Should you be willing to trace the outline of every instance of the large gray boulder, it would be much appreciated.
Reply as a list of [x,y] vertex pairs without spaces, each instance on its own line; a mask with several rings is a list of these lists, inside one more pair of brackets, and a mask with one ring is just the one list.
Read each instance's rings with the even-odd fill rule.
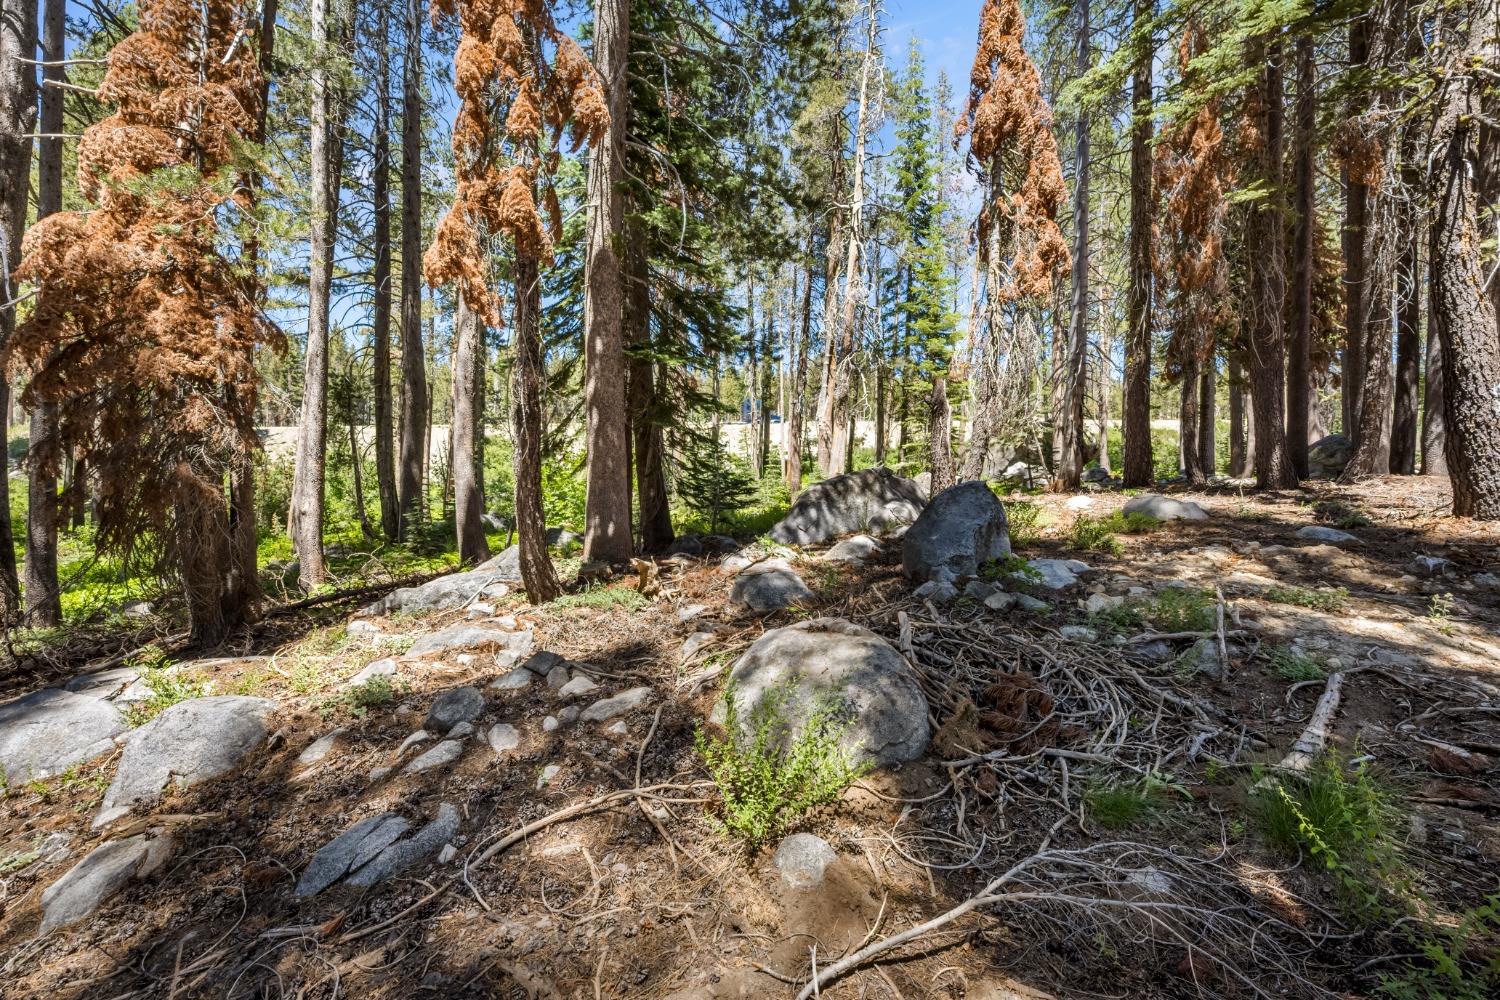
[[[832,705],[838,718],[849,726],[842,739],[854,758],[888,766],[917,759],[926,749],[929,738],[928,703],[904,659],[877,634],[842,619],[826,618],[805,621],[764,633],[743,655],[730,672],[729,684],[743,736],[753,736],[759,706],[779,701],[780,721],[785,727],[781,737],[788,744],[801,735],[810,717],[821,708]],[[720,722],[726,717],[722,702],[714,711]]]
[[1182,520],[1207,520],[1210,515],[1198,504],[1191,501],[1184,501],[1158,494],[1147,493],[1131,498],[1122,509],[1126,515],[1142,514],[1161,521]]
[[1007,557],[1012,554],[1004,506],[984,483],[972,481],[954,486],[937,495],[902,538],[902,562],[906,577],[919,582],[939,579],[948,581],[977,575],[983,563]]
[[147,877],[162,867],[171,856],[174,848],[174,838],[143,833],[127,838],[107,842],[97,847],[42,893],[41,904],[43,912],[40,933],[44,934],[77,921],[89,915],[130,881]]
[[397,611],[430,612],[454,609],[464,607],[490,591],[509,586],[520,581],[518,554],[513,568],[505,561],[508,550],[474,570],[446,575],[416,587],[400,588],[363,609],[366,614],[390,614]]
[[799,575],[784,560],[772,560],[756,564],[741,572],[731,584],[730,602],[756,612],[767,612],[781,609],[797,602],[811,599],[813,595]]
[[771,529],[772,540],[783,544],[804,546],[822,544],[843,535],[875,528],[886,528],[915,519],[926,504],[924,492],[914,481],[900,477],[884,467],[834,477],[811,486],[800,494],[785,518]]
[[93,826],[101,827],[126,814],[136,800],[156,798],[170,782],[183,789],[229,772],[267,739],[267,721],[277,706],[271,700],[242,696],[219,696],[187,700],[170,707],[131,735]]
[[91,759],[113,748],[115,739],[128,728],[121,712],[109,702],[56,688],[48,688],[0,705],[0,775],[8,785],[19,785],[34,779],[46,779],[61,773],[71,766]]
[[495,648],[523,654],[530,649],[534,636],[530,631],[510,632],[469,624],[455,624],[439,631],[420,637],[405,654],[405,658],[412,659],[467,650]]
[[1310,445],[1308,453],[1309,471],[1312,478],[1334,479],[1341,475],[1353,453],[1353,442],[1348,436],[1341,434],[1332,434],[1322,438]]

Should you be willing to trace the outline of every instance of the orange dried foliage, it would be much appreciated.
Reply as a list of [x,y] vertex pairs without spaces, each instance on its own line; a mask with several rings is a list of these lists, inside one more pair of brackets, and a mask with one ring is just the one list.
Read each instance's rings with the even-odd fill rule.
[[[1018,0],[986,0],[981,12],[978,43],[966,105],[955,126],[956,137],[969,136],[971,153],[991,174],[991,200],[982,208],[978,227],[982,260],[998,254],[1008,258],[1004,285],[990,292],[1003,302],[1049,294],[1055,276],[1065,276],[1071,272],[1071,253],[1055,220],[1066,193],[1054,132],[1052,112],[1042,96],[1039,73],[1023,46],[1025,24]],[[996,221],[1000,222],[1001,246],[991,246]]]
[[[576,146],[597,140],[610,125],[600,77],[575,42],[558,29],[544,0],[435,0],[433,17],[457,17],[462,34],[455,55],[455,88],[461,102],[453,133],[458,183],[454,204],[441,220],[423,260],[424,277],[432,287],[455,281],[465,302],[495,328],[501,325],[501,301],[487,283],[486,236],[499,234],[511,239],[518,253],[549,263],[562,220],[551,178],[558,162],[555,146],[565,128],[572,128]],[[506,106],[502,127],[497,129],[489,108]],[[543,224],[538,208],[539,193],[551,223],[551,234]],[[500,165],[507,158],[515,164],[504,170]]]
[[[1166,125],[1155,152],[1153,171],[1163,210],[1158,217],[1155,266],[1157,281],[1164,290],[1172,331],[1167,350],[1169,374],[1179,373],[1185,361],[1207,362],[1213,353],[1216,331],[1233,321],[1228,292],[1228,264],[1222,247],[1228,206],[1226,191],[1234,182],[1236,173],[1220,122],[1222,103],[1217,97],[1205,103],[1186,121]],[[1179,46],[1179,65],[1184,81],[1193,80],[1192,60],[1207,49],[1207,40],[1197,22],[1189,22]]]
[[33,456],[55,471],[63,452],[86,461],[100,476],[100,544],[127,547],[146,532],[167,539],[184,466],[217,491],[234,457],[259,447],[253,422],[257,391],[254,350],[263,345],[281,346],[282,338],[257,307],[258,287],[221,254],[223,216],[234,200],[215,180],[237,172],[234,149],[250,130],[258,109],[259,73],[248,37],[250,12],[231,0],[141,0],[139,28],[110,53],[102,95],[117,106],[114,114],[87,129],[79,145],[78,180],[93,210],[52,214],[27,232],[16,278],[36,286],[36,307],[17,330],[3,357],[6,373],[25,379],[24,405],[55,404],[59,433]]

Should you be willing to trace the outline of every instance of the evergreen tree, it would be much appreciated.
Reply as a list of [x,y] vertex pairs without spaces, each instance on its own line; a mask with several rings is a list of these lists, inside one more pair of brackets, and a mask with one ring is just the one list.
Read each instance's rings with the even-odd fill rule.
[[729,515],[752,502],[756,492],[755,481],[750,469],[739,457],[728,452],[719,434],[694,431],[686,435],[687,444],[682,453],[682,463],[675,482],[676,490],[685,505],[707,523],[710,532],[717,533],[729,524]]

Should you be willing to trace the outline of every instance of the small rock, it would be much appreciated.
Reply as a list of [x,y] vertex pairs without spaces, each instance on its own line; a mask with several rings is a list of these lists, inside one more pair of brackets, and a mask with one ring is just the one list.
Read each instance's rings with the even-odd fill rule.
[[1082,610],[1089,614],[1097,614],[1116,609],[1122,606],[1125,598],[1099,593],[1095,593],[1081,603]]
[[363,619],[355,619],[346,624],[345,635],[351,638],[365,638],[372,639],[381,635],[381,630],[373,622]]
[[1075,496],[1066,501],[1064,505],[1066,509],[1075,510],[1081,510],[1089,508],[1095,504],[1095,499],[1088,496]]
[[784,560],[769,560],[750,567],[735,578],[730,590],[730,602],[756,612],[766,612],[782,609],[792,604],[812,599],[813,595],[799,575]]
[[445,740],[414,759],[404,767],[405,773],[420,773],[436,767],[448,765],[456,761],[463,755],[463,744],[457,740]]
[[571,699],[581,696],[597,689],[598,685],[591,679],[581,673],[577,673],[558,690],[559,696],[566,699]]
[[705,631],[698,631],[689,636],[684,642],[680,653],[681,661],[684,665],[689,663],[701,649],[714,639],[716,633]]
[[1473,584],[1480,587],[1493,590],[1500,590],[1500,575],[1486,572],[1473,575],[1471,579]]
[[995,593],[999,592],[999,588],[993,584],[979,580],[971,580],[965,585],[963,593],[965,597],[982,603]]
[[1351,542],[1358,543],[1359,539],[1354,535],[1341,530],[1321,525],[1309,525],[1301,528],[1296,532],[1297,537],[1308,540],[1338,544]]
[[491,604],[480,602],[476,602],[469,605],[466,612],[469,618],[482,618],[489,617],[495,614],[495,607]]
[[1008,611],[1018,603],[1018,595],[1013,594],[1002,591],[998,591],[985,598],[983,603],[987,609],[1001,612]]
[[559,728],[560,723],[557,717],[549,715],[544,718],[542,725],[543,732],[552,732]]
[[1163,640],[1155,640],[1130,647],[1134,652],[1150,662],[1162,663],[1171,659],[1174,654],[1174,649],[1169,643]]
[[299,766],[306,767],[320,762],[328,756],[340,736],[344,732],[343,728],[337,728],[321,737],[310,745],[297,757],[296,762]]
[[457,848],[450,843],[445,843],[439,852],[437,858],[437,863],[447,865],[456,858],[458,853]]
[[527,688],[535,680],[535,675],[524,667],[518,666],[491,682],[490,689],[504,691],[517,691]]
[[581,714],[582,706],[575,704],[566,706],[559,710],[558,717],[561,722],[566,724],[571,723],[577,720]]
[[547,672],[545,680],[548,687],[555,691],[559,691],[569,683],[569,671],[565,663],[559,663]]
[[1126,515],[1141,514],[1163,521],[1183,519],[1188,520],[1208,520],[1210,515],[1198,504],[1191,501],[1183,501],[1157,494],[1147,493],[1132,498],[1125,504],[1123,511]]
[[468,624],[455,624],[437,632],[426,635],[417,640],[405,655],[408,660],[453,652],[493,647],[501,649],[517,649],[524,643],[529,649],[531,633],[514,633]]
[[1093,629],[1085,626],[1073,625],[1064,625],[1059,630],[1059,634],[1065,640],[1090,643],[1097,642],[1099,634]]
[[127,838],[106,842],[93,850],[42,893],[40,901],[43,911],[40,933],[44,935],[57,928],[70,924],[87,916],[130,881],[147,877],[161,868],[172,855],[175,845],[172,837],[144,833]]
[[1217,642],[1208,638],[1200,638],[1182,656],[1182,666],[1188,670],[1200,672],[1214,679],[1223,678],[1226,669],[1221,659]]
[[153,604],[148,601],[133,601],[122,606],[119,610],[121,615],[128,619],[140,619],[150,617],[154,612]]
[[392,769],[388,767],[378,766],[371,769],[368,773],[368,781],[372,784],[380,781],[390,774]]
[[543,650],[532,654],[522,663],[523,667],[531,672],[537,677],[546,678],[556,666],[566,664],[564,658],[552,651]]
[[649,699],[653,689],[645,686],[633,688],[609,698],[597,701],[584,710],[581,717],[584,721],[600,722],[609,720],[639,707]]
[[700,604],[693,604],[677,610],[677,616],[680,621],[685,623],[690,621],[699,616],[708,610],[706,605]]
[[607,727],[605,731],[613,735],[622,736],[628,735],[629,729],[626,723],[622,719]]
[[444,734],[461,722],[468,722],[478,717],[484,710],[484,697],[478,689],[466,686],[443,692],[435,699],[421,728]]
[[461,666],[470,666],[475,662],[475,658],[472,654],[466,653],[461,653],[456,658],[457,664]]
[[1026,594],[1016,594],[1016,605],[1023,610],[1035,613],[1041,613],[1050,610],[1050,606],[1045,602]]
[[822,884],[827,866],[838,860],[838,855],[826,841],[819,837],[805,833],[797,833],[784,839],[775,853],[773,861],[785,885],[794,889],[814,889]]
[[557,765],[547,765],[541,770],[536,783],[536,788],[539,790],[550,784],[561,772],[561,767]]
[[1452,561],[1444,557],[1424,555],[1417,555],[1413,561],[1428,575],[1436,575],[1447,572],[1453,565]]
[[350,689],[362,686],[377,677],[393,677],[397,672],[397,663],[395,659],[386,658],[371,662],[342,684],[343,689]]
[[944,581],[931,580],[921,585],[913,591],[913,596],[920,600],[929,600],[938,605],[945,605],[957,599],[959,592],[952,584]]
[[449,739],[460,739],[465,738],[473,734],[475,730],[473,723],[468,721],[464,721],[455,725],[447,734]]
[[877,540],[866,534],[858,534],[841,541],[828,550],[821,558],[826,561],[849,563],[858,563],[877,555],[883,550]]
[[1079,560],[1065,559],[1034,559],[1029,561],[1029,565],[1041,575],[1041,584],[1053,590],[1061,590],[1076,585],[1078,581],[1078,574],[1089,571],[1090,567]]
[[401,744],[398,748],[395,755],[398,760],[401,757],[411,748],[416,745],[434,738],[433,734],[421,729],[419,729],[408,736]]
[[486,737],[493,751],[498,754],[506,753],[518,748],[520,743],[520,734],[515,726],[504,723],[493,725],[489,730]]

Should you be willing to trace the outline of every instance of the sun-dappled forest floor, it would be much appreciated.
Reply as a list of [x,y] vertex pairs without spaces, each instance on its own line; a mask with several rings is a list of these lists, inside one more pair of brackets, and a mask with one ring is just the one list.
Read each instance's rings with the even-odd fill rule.
[[[154,665],[196,693],[253,695],[275,701],[270,739],[241,766],[95,831],[90,825],[121,756],[118,750],[49,780],[10,785],[0,803],[0,997],[794,997],[848,956],[863,958],[817,991],[831,997],[1225,996],[1491,996],[1482,967],[1500,924],[1485,905],[1500,889],[1500,534],[1446,517],[1445,482],[1396,478],[1260,495],[1227,487],[1170,495],[1199,502],[1209,519],[1160,523],[1120,515],[1121,492],[1006,498],[1015,549],[1025,559],[1082,560],[1075,584],[1054,590],[1015,559],[992,582],[1046,605],[997,611],[972,594],[941,606],[917,599],[901,572],[899,542],[859,566],[792,554],[813,598],[761,617],[730,606],[722,554],[666,560],[645,595],[630,575],[534,608],[518,595],[428,615],[356,613],[376,595],[313,604],[269,617],[237,649],[187,652],[161,638]],[[843,618],[875,631],[903,654],[927,696],[934,736],[925,757],[894,771],[871,772],[797,823],[838,853],[819,886],[794,888],[772,862],[776,842],[748,847],[719,826],[720,798],[694,738],[721,693],[720,676],[764,630],[821,616]],[[445,850],[366,890],[336,885],[306,899],[294,893],[314,854],[357,820],[391,811],[422,827],[449,804],[459,817]],[[76,923],[39,937],[42,892],[101,841],[144,832],[174,841],[171,859]],[[422,638],[462,622],[532,639],[594,684],[575,700],[542,680],[509,691],[491,685],[511,672],[487,649],[401,659]],[[405,746],[439,696],[469,686],[485,703],[453,759],[413,773],[410,762],[436,744]],[[1326,751],[1312,750],[1301,779],[1277,777],[1281,763],[1336,686]],[[87,662],[35,661],[6,679],[6,698],[71,679]],[[596,699],[645,687],[650,691],[622,713],[591,719]],[[344,683],[382,656],[401,661],[382,687]],[[1297,534],[1311,524],[1347,531],[1355,540],[1332,545]],[[325,755],[307,751],[335,730]]]

